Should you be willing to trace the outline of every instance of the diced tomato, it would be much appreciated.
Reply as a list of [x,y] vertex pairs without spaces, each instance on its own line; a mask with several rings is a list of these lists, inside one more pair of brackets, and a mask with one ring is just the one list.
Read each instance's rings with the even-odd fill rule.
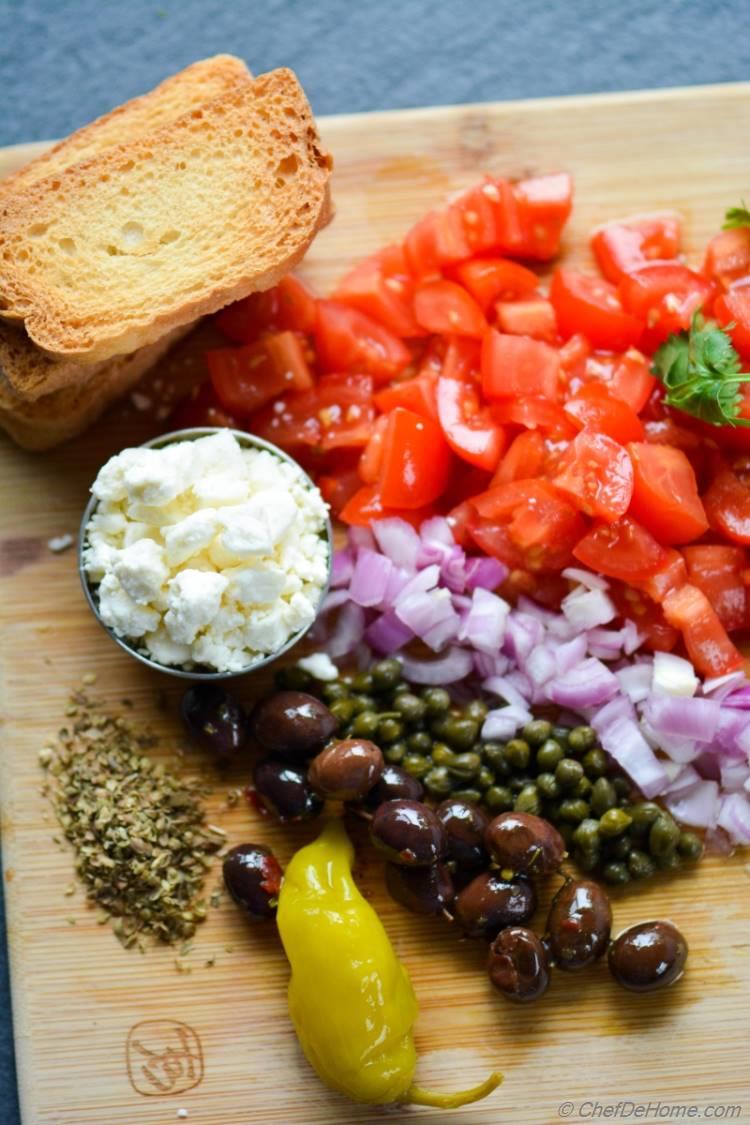
[[437,422],[398,407],[389,416],[385,437],[381,472],[378,488],[383,505],[390,508],[413,509],[424,507],[438,498],[446,487],[451,471],[451,451]]
[[573,553],[577,560],[594,571],[627,583],[640,581],[654,574],[666,563],[666,551],[644,527],[626,516],[613,524],[596,526],[578,543]]
[[313,388],[314,382],[307,357],[308,351],[304,335],[290,330],[280,332],[264,336],[262,342],[272,362],[279,371],[283,372],[287,385],[297,391],[307,390]]
[[706,315],[710,313],[714,290],[713,284],[700,274],[677,262],[653,262],[640,267],[624,277],[619,286],[619,295],[624,309],[646,325],[647,331],[644,337],[644,346],[650,349],[667,339],[669,335],[689,328],[694,312],[700,308]]
[[538,296],[514,301],[498,301],[495,306],[497,325],[502,332],[517,335],[523,335],[554,343],[557,335],[557,328],[555,311],[550,301],[543,297]]
[[416,290],[414,297],[414,311],[417,322],[429,332],[481,338],[486,331],[487,323],[480,307],[463,287],[454,282],[443,279],[423,282]]
[[507,452],[502,459],[491,482],[493,486],[507,483],[518,480],[535,478],[541,475],[544,469],[547,452],[544,439],[538,429],[530,429],[517,435],[513,440]]
[[494,487],[473,499],[472,503],[482,520],[492,524],[507,523],[510,544],[521,552],[525,564],[530,570],[559,569],[570,561],[573,548],[586,528],[580,516],[570,504],[566,502],[549,482],[542,480],[518,480]]
[[683,544],[699,537],[708,529],[708,521],[699,496],[695,474],[690,463],[682,450],[666,445],[643,442],[633,442],[628,445],[633,467],[633,493],[629,513],[655,535],[662,544]]
[[[679,632],[667,623],[660,605],[641,591],[648,584],[649,578],[638,584],[642,589],[636,589],[633,585],[616,582],[610,588],[610,594],[621,616],[634,621],[643,639],[644,646],[647,650],[668,652],[674,649],[680,637]],[[655,580],[662,571],[653,576]]]
[[525,337],[503,334],[492,329],[484,336],[481,358],[481,366],[483,389],[488,398],[511,398],[522,395],[539,395],[553,400],[557,399],[560,363],[557,351],[544,342]]
[[314,330],[317,318],[317,302],[314,296],[300,280],[290,273],[277,284],[278,308],[277,317],[279,329],[311,334]]
[[584,374],[586,362],[591,354],[591,346],[587,338],[582,333],[576,333],[567,340],[559,349],[559,356],[562,369],[569,377],[580,377]]
[[565,412],[579,429],[587,429],[607,435],[621,444],[641,440],[643,436],[643,427],[635,412],[619,398],[610,393],[606,385],[598,382],[592,382],[583,386],[564,406]]
[[411,353],[401,340],[386,328],[361,311],[333,301],[318,301],[318,316],[315,338],[318,357],[322,371],[330,372],[350,371],[371,375],[376,381],[381,382],[391,379],[404,369],[411,361]]
[[321,376],[317,386],[317,415],[321,423],[321,447],[325,451],[341,448],[360,448],[366,445],[370,438],[375,418],[375,409],[372,402],[373,383],[371,377],[357,374],[339,375]]
[[702,271],[726,290],[735,282],[750,275],[750,227],[741,227],[721,231],[711,239],[708,245]]
[[514,186],[507,180],[500,178],[488,178],[482,186],[482,190],[491,202],[494,210],[497,241],[497,249],[501,252],[515,257],[524,256],[526,234],[518,198]]
[[529,429],[541,429],[547,432],[551,439],[558,441],[569,441],[575,437],[576,429],[560,405],[550,399],[537,396],[527,396],[511,399],[502,399],[492,404],[489,410],[497,423],[521,425]]
[[616,288],[605,280],[564,268],[558,268],[553,276],[550,288],[550,298],[556,312],[558,328],[563,339],[578,333],[584,334],[594,347],[614,351],[621,351],[637,344],[642,334],[643,322],[622,307]]
[[464,500],[451,510],[446,517],[447,521],[450,526],[455,542],[466,549],[471,545],[472,541],[470,531],[476,524],[478,519],[476,511],[469,500]]
[[512,543],[507,525],[501,522],[490,522],[482,521],[468,526],[468,534],[482,552],[501,561],[512,570],[520,569],[526,564],[521,550]]
[[705,594],[696,586],[689,584],[669,593],[662,604],[667,622],[680,631],[689,657],[700,675],[710,677],[723,675],[743,667],[743,657],[730,640],[723,625]]
[[386,432],[388,425],[388,419],[387,415],[381,415],[375,422],[368,442],[361,454],[358,466],[359,478],[366,484],[375,484],[379,478],[382,466]]
[[331,296],[335,301],[358,309],[383,325],[397,336],[412,337],[423,335],[425,330],[415,321],[412,306],[414,283],[407,266],[405,254],[401,245],[394,244],[364,259],[345,275]]
[[356,469],[351,469],[344,472],[319,475],[316,482],[324,500],[328,503],[334,516],[339,516],[341,512],[362,486],[362,482]]
[[747,620],[747,590],[742,578],[747,564],[746,553],[742,548],[725,545],[697,545],[684,548],[684,553],[689,581],[704,593],[727,631],[731,632],[745,627]]
[[482,184],[465,191],[449,204],[449,210],[461,216],[464,237],[472,255],[481,254],[494,249],[498,244],[497,228],[494,205],[483,189]]
[[247,427],[249,432],[275,444],[298,458],[305,449],[321,445],[322,427],[317,414],[319,405],[316,391],[286,395],[253,414]]
[[469,378],[460,379],[443,376],[437,380],[437,406],[439,420],[446,440],[453,451],[465,461],[489,472],[494,472],[507,442],[503,429],[493,421],[487,408],[481,405],[476,383]]
[[530,270],[516,262],[501,258],[476,258],[461,263],[454,267],[454,276],[470,293],[485,313],[499,300],[512,300],[527,296],[535,292],[539,282],[538,276]]
[[[253,344],[237,347],[212,350],[206,353],[206,361],[211,381],[218,401],[225,410],[236,415],[252,413],[280,394],[294,389],[293,381],[287,378],[285,367],[274,361],[264,339]],[[303,355],[300,362],[306,367]]]
[[238,419],[221,408],[218,402],[210,380],[207,380],[179,403],[170,417],[170,425],[174,430],[208,426],[216,427],[241,428]]
[[656,572],[638,583],[639,588],[655,602],[661,603],[670,591],[684,585],[687,580],[687,568],[682,554],[673,548],[666,548],[665,553],[665,561]]
[[416,223],[407,234],[404,241],[405,258],[410,272],[415,279],[420,280],[439,274],[443,266],[470,258],[473,251],[466,237],[463,218],[460,210],[448,208],[430,212]]
[[638,415],[649,399],[657,383],[656,379],[650,372],[650,364],[637,349],[630,349],[621,356],[614,366],[612,376],[608,381],[608,386],[611,393],[624,402]]
[[692,430],[679,425],[674,416],[670,413],[661,418],[648,420],[644,423],[645,440],[650,443],[668,445],[694,454],[701,444],[701,440],[698,434]]
[[381,413],[387,413],[399,406],[403,407],[421,415],[437,419],[437,409],[435,393],[436,378],[425,375],[419,376],[393,384],[378,391],[374,397],[375,404]]
[[732,542],[745,546],[750,545],[750,489],[734,473],[727,469],[722,469],[714,478],[703,497],[703,501],[707,517],[712,527]]
[[651,215],[637,215],[601,226],[592,232],[591,245],[601,271],[609,281],[616,284],[628,273],[649,261],[675,258],[679,251],[681,219],[677,214],[664,212]]
[[631,501],[633,489],[633,468],[627,451],[620,444],[603,434],[584,431],[579,433],[562,457],[553,483],[578,507],[588,515],[611,522],[617,521],[627,511]]
[[285,330],[309,333],[314,330],[317,312],[315,299],[302,282],[292,275],[287,275],[274,287],[263,292],[255,293],[221,310],[215,317],[216,326],[230,339],[241,344],[252,343],[261,334],[270,330]]
[[465,380],[470,377],[479,378],[481,348],[479,341],[472,338],[457,336],[447,336],[445,340],[445,344],[440,371],[441,376],[452,379]]
[[741,283],[734,286],[716,300],[714,310],[715,317],[721,325],[726,327],[738,352],[742,355],[746,362],[750,362],[750,283]]
[[356,526],[369,526],[373,521],[393,516],[403,519],[418,529],[422,522],[434,515],[434,510],[430,507],[415,509],[396,509],[384,507],[377,485],[366,485],[355,492],[340,513],[339,518],[346,524]]
[[559,253],[561,233],[572,209],[573,191],[572,179],[566,172],[529,178],[516,183],[514,187],[523,234],[523,243],[519,256],[545,261],[550,260]]

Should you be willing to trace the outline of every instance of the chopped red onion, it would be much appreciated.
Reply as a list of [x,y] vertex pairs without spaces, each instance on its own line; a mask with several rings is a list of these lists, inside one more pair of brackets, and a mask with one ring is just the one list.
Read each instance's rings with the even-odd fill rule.
[[470,591],[480,587],[490,590],[494,590],[504,581],[508,574],[507,568],[496,559],[488,557],[474,557],[466,559],[465,572],[465,587]]
[[507,677],[494,676],[487,679],[482,685],[483,689],[488,692],[499,696],[509,704],[521,710],[526,708],[527,701],[525,696],[520,693],[516,687],[509,683]]
[[383,603],[394,564],[385,556],[367,548],[363,548],[358,551],[349,587],[349,596],[353,602],[363,607],[379,606]]
[[666,806],[678,822],[692,827],[705,828],[713,827],[716,823],[719,810],[719,787],[716,781],[701,780],[690,786],[679,790],[675,793],[668,793],[665,797]]
[[652,678],[652,667],[650,663],[639,663],[627,666],[616,671],[615,674],[622,690],[632,702],[637,703],[646,699],[651,692]]
[[663,766],[649,746],[635,722],[623,717],[611,722],[603,730],[598,731],[602,746],[614,759],[628,775],[634,783],[648,799],[662,792],[667,784],[668,778]]
[[380,616],[367,627],[363,637],[373,650],[383,655],[390,655],[398,651],[406,644],[414,639],[414,633],[396,617],[395,613],[390,611]]
[[562,577],[574,583],[592,590],[596,589],[601,590],[606,590],[610,587],[608,581],[603,577],[583,569],[574,567],[570,567],[562,570]]
[[557,677],[547,685],[546,690],[549,699],[558,704],[575,710],[598,706],[610,700],[618,691],[618,682],[613,673],[599,659],[589,657],[563,675]]
[[691,697],[695,695],[699,682],[692,664],[687,660],[672,653],[664,652],[655,652],[653,666],[653,691],[673,696],[686,697]]
[[537,686],[543,685],[559,672],[555,651],[550,645],[540,645],[531,652],[525,663],[525,671],[532,683]]
[[394,517],[376,521],[372,526],[372,531],[379,550],[397,566],[412,572],[417,569],[417,559],[421,545],[420,537],[411,525],[402,519]]
[[750,802],[745,795],[737,793],[731,793],[723,798],[717,820],[717,825],[724,830],[735,844],[750,845]]
[[517,704],[512,704],[504,708],[489,711],[485,718],[481,732],[481,737],[488,741],[509,739],[522,727],[532,719],[532,713],[526,708]]
[[334,589],[348,585],[354,568],[354,554],[351,548],[345,548],[334,552],[331,571],[330,589]]
[[700,698],[675,697],[663,695],[652,694],[646,703],[645,714],[650,724],[658,735],[676,735],[706,743],[711,742],[717,732],[720,716],[720,704],[716,701]]
[[402,589],[396,599],[396,607],[415,593],[422,592],[435,588],[439,582],[440,574],[439,567],[433,564],[419,571],[412,577]]
[[351,601],[348,590],[342,589],[336,589],[329,592],[324,599],[321,608],[321,613],[325,614]]
[[431,685],[443,685],[457,682],[467,676],[471,670],[472,660],[471,654],[466,650],[453,645],[443,656],[433,660],[422,660],[405,656],[400,657],[404,675],[408,679],[415,683]]
[[468,642],[475,650],[488,653],[497,653],[500,649],[504,636],[510,607],[501,597],[482,588],[474,590],[469,611],[462,623],[458,636],[459,640]]
[[349,600],[340,610],[333,630],[327,642],[327,650],[329,655],[335,658],[346,655],[354,650],[363,637],[365,625],[365,616],[364,609]]
[[580,585],[564,598],[561,604],[562,611],[566,619],[579,630],[588,630],[608,623],[614,619],[617,614],[616,608],[610,597],[602,589],[595,589],[587,590]]
[[609,729],[615,722],[624,719],[636,723],[636,712],[631,702],[626,696],[618,695],[598,710],[591,716],[590,723],[601,739],[605,730]]

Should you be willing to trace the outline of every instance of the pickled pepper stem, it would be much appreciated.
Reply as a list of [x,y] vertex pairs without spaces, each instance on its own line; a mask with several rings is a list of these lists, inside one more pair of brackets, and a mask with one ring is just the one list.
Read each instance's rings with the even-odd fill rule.
[[413,1104],[448,1109],[458,1108],[483,1099],[493,1092],[502,1082],[504,1076],[494,1071],[480,1084],[472,1088],[451,1094],[433,1093],[415,1085],[410,1086],[403,1100],[405,1104]]

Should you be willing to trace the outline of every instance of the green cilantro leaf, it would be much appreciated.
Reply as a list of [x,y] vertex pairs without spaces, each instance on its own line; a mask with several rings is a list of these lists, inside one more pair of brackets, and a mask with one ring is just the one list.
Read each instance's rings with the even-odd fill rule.
[[731,229],[745,227],[750,227],[750,213],[743,200],[740,206],[727,209],[722,229]]
[[740,359],[727,333],[711,322],[707,322],[697,311],[693,317],[690,330],[674,334],[655,353],[651,370],[661,381],[667,390],[664,402],[712,425],[750,426],[750,420],[739,416],[742,398],[739,385],[750,381],[750,373],[742,373]]

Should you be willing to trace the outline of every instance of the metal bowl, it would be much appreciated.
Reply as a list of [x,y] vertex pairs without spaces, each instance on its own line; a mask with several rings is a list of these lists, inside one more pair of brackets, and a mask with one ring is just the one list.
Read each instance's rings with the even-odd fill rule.
[[[86,574],[83,562],[83,555],[86,544],[88,524],[98,505],[98,500],[92,495],[83,513],[78,539],[78,564],[81,581],[86,600],[100,625],[118,646],[142,664],[157,671],[184,679],[207,681],[220,681],[241,676],[268,666],[286,653],[304,637],[314,622],[295,634],[277,651],[261,658],[240,670],[226,672],[212,671],[198,665],[193,669],[164,665],[154,660],[136,647],[136,643],[118,635],[101,620],[96,589],[98,584],[90,582]],[[316,486],[293,458],[273,444],[253,435],[236,430],[230,430],[243,446],[262,449],[293,466],[313,490]],[[159,448],[175,442],[193,440],[220,432],[219,427],[197,427],[172,432],[143,443],[142,448]],[[316,607],[318,611],[328,591],[333,558],[333,532],[330,519],[326,519],[324,533],[328,547],[328,573]]]

